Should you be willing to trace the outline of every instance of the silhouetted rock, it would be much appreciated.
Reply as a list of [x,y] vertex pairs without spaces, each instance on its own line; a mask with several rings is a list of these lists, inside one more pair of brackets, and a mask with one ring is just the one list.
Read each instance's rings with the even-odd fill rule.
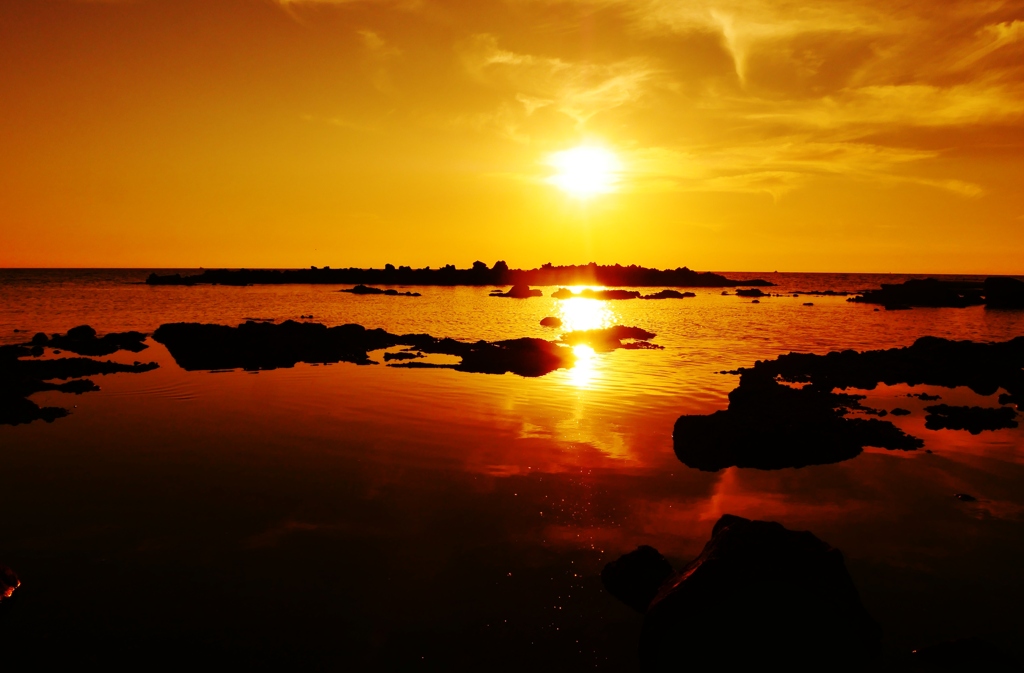
[[926,671],[947,671],[960,673],[971,671],[990,673],[1021,673],[1024,669],[1020,663],[1007,653],[988,642],[976,637],[961,639],[943,642],[913,651],[915,664],[924,666]]
[[515,298],[520,299],[543,296],[543,292],[538,289],[532,289],[527,285],[514,285],[507,292],[503,293],[499,291],[494,291],[489,296]]
[[540,325],[546,327],[556,328],[561,327],[563,323],[559,318],[555,317],[545,317],[540,321]]
[[638,612],[645,613],[665,581],[674,575],[674,571],[670,563],[653,547],[644,545],[605,566],[601,573],[601,580],[606,590],[613,596]]
[[[15,425],[40,420],[51,422],[68,414],[67,410],[59,407],[40,407],[28,398],[36,392],[51,391],[79,394],[99,389],[94,382],[83,377],[122,372],[136,373],[156,369],[156,363],[127,365],[84,358],[33,359],[35,349],[42,348],[37,345],[30,348],[26,346],[0,346],[0,425]],[[80,330],[77,334],[87,346],[87,350],[93,346],[90,341],[102,342],[84,337]],[[137,342],[129,339],[128,344],[134,346]],[[104,349],[111,343],[104,342]]]
[[[712,471],[731,466],[771,469],[837,462],[857,456],[865,446],[904,450],[922,447],[921,440],[903,433],[888,421],[847,417],[850,411],[860,409],[863,396],[835,393],[835,389],[855,388],[873,390],[879,383],[953,387],[966,386],[979,395],[994,395],[1002,387],[1013,400],[1024,394],[1024,336],[1004,343],[978,343],[923,337],[909,347],[859,353],[851,350],[820,355],[792,353],[739,370],[741,384],[729,394],[729,409],[704,416],[681,416],[676,423],[673,435],[677,457],[688,466]],[[801,389],[785,386],[783,382],[805,385]]]
[[967,502],[976,502],[977,498],[972,495],[964,493],[955,493],[954,497],[962,501]]
[[[864,608],[840,552],[809,532],[788,530],[776,522],[754,521],[727,514],[715,524],[710,540],[695,560],[660,583],[646,610],[639,645],[641,671],[720,670],[726,671],[757,670],[815,671],[856,670],[874,660],[880,651],[880,629]],[[609,565],[602,574],[607,590],[637,609],[664,568],[655,549],[642,548]]]
[[119,333],[110,333],[98,338],[94,329],[86,324],[68,330],[65,335],[55,334],[46,341],[39,339],[37,334],[30,343],[36,345],[45,345],[55,349],[61,349],[81,355],[94,356],[110,355],[120,350],[139,352],[147,348],[144,342],[146,335],[142,333],[134,331]]
[[696,297],[696,294],[692,292],[681,292],[674,290],[666,289],[652,294],[640,296],[641,299],[653,300],[678,298],[679,299]]
[[894,408],[890,413],[895,416],[904,416],[912,414],[909,410],[902,408]]
[[926,407],[925,427],[934,430],[946,429],[957,430],[967,430],[973,435],[977,435],[986,430],[993,430],[1018,427],[1015,410],[1009,407],[987,408],[975,406],[954,406],[942,404]]
[[413,297],[420,297],[422,295],[419,293],[408,291],[404,292],[400,292],[394,289],[382,289],[374,287],[370,287],[360,284],[352,288],[339,290],[341,292],[362,295],[408,296]]
[[813,306],[815,305],[811,302],[807,302],[802,305],[806,306]]
[[20,581],[16,573],[10,568],[0,564],[0,602],[9,599],[20,586]]
[[425,357],[423,353],[416,352],[402,351],[403,352],[387,353],[383,354],[383,359],[385,362],[392,361],[397,361],[421,359]]
[[750,289],[740,289],[736,290],[735,295],[743,297],[760,297],[771,296],[766,293],[756,288]]
[[815,290],[811,291],[795,291],[792,296],[797,297],[802,295],[815,296],[840,296],[844,297],[850,295],[851,293],[843,291],[825,290]]
[[45,345],[49,342],[49,336],[42,332],[37,332],[33,337],[30,343],[34,345]]
[[953,281],[944,281],[930,278],[908,280],[901,284],[882,284],[880,290],[869,290],[857,296],[850,298],[846,301],[861,303],[879,304],[888,310],[895,310],[913,307],[946,307],[963,308],[984,303],[981,286],[976,283]]
[[286,321],[278,325],[248,322],[236,327],[190,323],[163,324],[154,334],[154,339],[165,345],[178,364],[186,370],[213,370],[236,369],[255,370],[291,367],[300,362],[315,363],[344,362],[372,364],[368,352],[404,345],[423,353],[445,354],[460,357],[461,363],[449,365],[415,362],[399,362],[388,366],[412,368],[448,368],[460,371],[484,373],[514,373],[524,376],[540,376],[556,369],[570,367],[576,359],[570,348],[540,339],[517,339],[494,342],[463,342],[452,339],[438,339],[425,334],[395,335],[380,329],[369,330],[359,325],[345,325],[329,328],[321,324]]
[[[622,341],[626,340],[645,341],[655,338],[657,335],[637,327],[615,326],[610,328],[574,331],[566,333],[561,336],[561,342],[571,345],[588,345],[599,351],[607,351],[625,347]],[[647,347],[653,347],[649,343]]]
[[578,293],[574,293],[565,288],[561,288],[551,295],[553,298],[560,299],[580,298],[600,300],[623,300],[641,298],[641,293],[638,291],[615,289],[605,290],[596,290],[585,288]]
[[557,266],[549,264],[530,270],[509,269],[505,262],[499,261],[490,269],[482,262],[474,263],[470,269],[457,269],[453,264],[436,269],[386,266],[382,269],[347,268],[343,269],[318,268],[283,270],[207,270],[192,276],[150,274],[145,283],[152,285],[180,285],[215,284],[241,286],[255,284],[346,284],[429,285],[452,286],[456,285],[501,286],[522,284],[535,286],[594,285],[613,287],[710,287],[771,286],[771,282],[760,279],[736,281],[715,273],[693,271],[686,267],[662,270],[630,265],[601,266],[593,263],[585,265]]
[[933,401],[941,399],[941,396],[935,394],[923,393],[908,393],[907,397],[915,398],[919,399],[923,401]]
[[985,280],[983,288],[987,307],[997,309],[1019,309],[1024,308],[1024,281],[1008,277],[990,277]]

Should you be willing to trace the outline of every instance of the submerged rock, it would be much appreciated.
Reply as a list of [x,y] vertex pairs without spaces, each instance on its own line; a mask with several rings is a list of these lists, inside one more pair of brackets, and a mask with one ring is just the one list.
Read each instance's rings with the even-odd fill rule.
[[656,550],[642,547],[607,566],[601,576],[609,593],[645,614],[639,647],[641,671],[714,670],[767,670],[808,671],[857,669],[877,657],[880,646],[880,629],[864,608],[840,552],[809,532],[792,531],[775,522],[755,521],[727,514],[714,525],[711,538],[699,556],[676,574]]
[[954,406],[941,404],[925,407],[926,412],[925,427],[932,430],[948,429],[955,430],[967,430],[973,435],[977,435],[986,430],[994,430],[1018,427],[1015,410],[1009,407],[987,408],[975,406]]

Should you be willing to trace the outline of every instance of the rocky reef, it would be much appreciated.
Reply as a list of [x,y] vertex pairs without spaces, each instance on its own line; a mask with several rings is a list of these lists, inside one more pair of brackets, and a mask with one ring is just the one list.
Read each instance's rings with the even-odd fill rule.
[[[1024,397],[1024,337],[1001,343],[979,343],[923,337],[909,347],[863,352],[849,350],[821,355],[792,353],[739,370],[740,385],[729,394],[729,408],[709,415],[683,415],[675,424],[673,435],[676,456],[689,467],[712,471],[732,466],[773,469],[839,462],[856,456],[867,446],[909,451],[924,446],[921,439],[905,434],[890,422],[875,418],[851,417],[851,411],[868,411],[860,403],[864,396],[835,392],[849,388],[872,390],[879,384],[929,385],[947,387],[967,386],[979,395],[990,396],[1004,389],[999,403],[1020,405]],[[998,411],[1000,418],[1011,414]]]
[[259,284],[345,284],[422,285],[453,286],[457,285],[502,286],[523,284],[545,286],[568,285],[599,285],[615,287],[707,287],[772,286],[771,282],[761,279],[733,280],[716,273],[694,271],[686,267],[671,269],[656,269],[633,265],[599,265],[595,264],[556,266],[549,263],[533,269],[510,269],[504,261],[498,261],[491,268],[477,260],[469,269],[459,269],[450,264],[437,269],[387,265],[382,269],[311,267],[307,269],[272,270],[268,269],[206,270],[194,275],[170,274],[166,275],[150,274],[145,283],[152,285],[184,285],[213,284],[241,286]]
[[39,332],[29,344],[0,346],[0,424],[15,425],[41,420],[49,422],[67,415],[69,410],[61,407],[40,407],[28,397],[35,393],[45,391],[56,391],[77,394],[98,390],[98,386],[88,377],[121,372],[137,373],[156,369],[157,363],[136,363],[129,365],[83,357],[71,358],[41,359],[45,347],[53,347],[79,354],[108,355],[121,350],[137,352],[145,348],[145,335],[137,332],[113,333],[98,338],[92,327],[85,325],[70,329],[65,335],[55,334],[49,337]]
[[775,522],[753,520],[726,514],[713,527],[711,538],[698,557],[677,572],[654,548],[643,546],[604,567],[601,578],[608,593],[645,615],[639,643],[640,670],[654,672],[688,670],[784,670],[788,671],[859,670],[879,657],[882,631],[862,606],[858,591],[845,566],[841,552],[806,531],[792,531]]
[[543,296],[543,292],[538,289],[531,289],[528,285],[518,284],[511,287],[508,291],[503,293],[499,290],[494,291],[488,296],[523,299],[527,298]]
[[[213,324],[173,323],[160,326],[153,335],[154,340],[166,346],[178,365],[189,371],[234,369],[259,370],[291,367],[301,362],[312,363],[348,362],[358,364],[374,364],[369,352],[403,346],[405,351],[385,354],[384,359],[392,367],[415,368],[446,368],[467,372],[502,374],[509,372],[528,377],[541,376],[557,369],[571,367],[576,360],[570,345],[589,343],[606,350],[617,347],[629,348],[633,344],[623,344],[621,340],[639,340],[653,338],[653,334],[637,328],[617,327],[576,334],[559,343],[533,338],[467,342],[421,334],[392,334],[381,329],[369,329],[353,324],[330,327],[321,324],[286,321],[280,324],[250,321],[234,327]],[[419,354],[438,354],[460,357],[458,364],[442,364],[420,361]]]

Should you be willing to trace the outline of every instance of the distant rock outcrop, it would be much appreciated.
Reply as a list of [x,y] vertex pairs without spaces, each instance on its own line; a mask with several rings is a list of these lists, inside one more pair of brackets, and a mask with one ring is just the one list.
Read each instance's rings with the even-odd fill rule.
[[679,292],[675,290],[667,289],[647,295],[642,295],[640,291],[616,289],[598,290],[586,288],[577,293],[565,288],[560,288],[550,295],[556,299],[584,298],[586,299],[607,300],[647,299],[652,300],[695,297],[696,293],[688,292]]
[[857,671],[880,655],[881,630],[864,608],[840,552],[809,532],[790,530],[775,522],[753,520],[726,514],[714,525],[711,539],[697,558],[677,573],[652,547],[642,547],[607,566],[601,576],[608,592],[645,615],[639,646],[641,671],[720,670]]
[[633,265],[628,266],[595,264],[562,266],[547,264],[534,269],[510,269],[505,262],[499,261],[490,268],[482,262],[475,262],[469,269],[458,269],[452,264],[437,269],[387,265],[382,269],[348,268],[344,269],[318,268],[282,270],[259,269],[209,270],[193,275],[170,274],[166,275],[150,274],[145,283],[152,285],[186,285],[209,284],[234,285],[272,284],[345,284],[424,285],[453,286],[457,285],[502,286],[523,284],[536,286],[593,285],[612,287],[706,287],[771,286],[771,282],[760,279],[737,281],[715,273],[694,271],[686,267],[660,270]]
[[400,292],[394,289],[383,289],[367,286],[360,284],[352,288],[339,290],[339,292],[349,293],[359,295],[373,295],[396,296],[401,296],[418,297],[422,295],[417,292],[405,291],[407,292]]

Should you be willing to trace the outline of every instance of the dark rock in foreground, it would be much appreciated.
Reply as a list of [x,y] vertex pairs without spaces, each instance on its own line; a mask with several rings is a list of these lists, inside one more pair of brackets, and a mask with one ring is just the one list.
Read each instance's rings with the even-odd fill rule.
[[[820,671],[858,670],[876,658],[880,648],[880,629],[862,605],[841,553],[809,532],[792,531],[775,522],[755,521],[727,514],[714,525],[711,539],[698,557],[679,572],[665,572],[667,563],[654,549],[642,547],[606,567],[602,575],[607,591],[645,614],[639,648],[641,671],[717,670],[729,671],[750,670]],[[649,595],[653,598],[645,605],[644,598]]]
[[538,289],[532,289],[527,285],[515,285],[506,292],[494,291],[489,296],[515,298],[522,299],[543,296],[543,292]]
[[664,583],[674,575],[674,570],[669,562],[653,547],[644,545],[605,566],[601,574],[601,580],[608,593],[640,613],[645,613]]
[[851,302],[883,305],[886,309],[891,310],[913,307],[948,307],[961,308],[984,304],[984,298],[979,284],[953,281],[945,281],[930,278],[908,280],[901,284],[882,284],[880,290],[870,290],[847,300]]
[[404,292],[400,292],[394,289],[383,289],[367,286],[360,284],[352,288],[339,290],[339,292],[349,293],[359,295],[372,295],[399,296],[420,297],[420,293],[408,291]]
[[439,269],[398,267],[389,264],[383,269],[348,268],[344,269],[318,268],[282,270],[257,269],[207,270],[195,275],[172,274],[163,276],[151,274],[145,282],[151,285],[180,285],[215,284],[240,286],[258,284],[348,284],[423,285],[453,286],[457,285],[502,286],[521,284],[545,286],[570,285],[596,285],[616,287],[707,287],[770,286],[774,284],[761,279],[737,281],[715,273],[693,271],[686,267],[662,270],[630,265],[601,266],[594,263],[586,265],[555,266],[548,264],[529,270],[509,269],[505,262],[499,261],[489,268],[482,262],[475,262],[470,269],[458,269],[452,264]]
[[973,435],[977,435],[986,430],[994,430],[1018,427],[1015,410],[1009,407],[988,408],[973,406],[954,406],[942,404],[926,407],[925,427],[932,430],[948,429],[953,430],[967,430]]
[[556,328],[561,327],[563,323],[559,318],[555,317],[545,317],[540,321],[540,325],[546,327]]
[[975,671],[990,673],[1022,673],[1024,666],[1007,653],[980,638],[974,637],[943,642],[913,651],[915,664],[927,666],[925,670],[958,672]]
[[[706,416],[690,415],[678,418],[673,435],[676,454],[683,463],[694,468],[712,471],[732,466],[772,469],[838,462],[858,455],[865,446],[907,450],[923,447],[922,440],[905,434],[886,420],[847,417],[851,411],[861,410],[861,396],[833,392],[850,388],[873,390],[879,383],[941,386],[948,387],[967,386],[980,395],[989,396],[1005,388],[1005,402],[1019,404],[1024,397],[1024,336],[1004,343],[978,343],[923,337],[909,347],[859,353],[851,350],[820,355],[792,353],[739,370],[741,384],[729,394],[729,408]],[[802,388],[790,387],[783,383],[800,384]]]
[[15,572],[10,568],[0,564],[0,603],[10,598],[21,584],[19,579]]

